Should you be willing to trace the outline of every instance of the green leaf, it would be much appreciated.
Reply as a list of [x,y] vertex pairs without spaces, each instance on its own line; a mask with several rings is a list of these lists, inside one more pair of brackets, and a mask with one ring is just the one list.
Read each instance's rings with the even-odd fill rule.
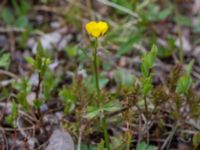
[[141,143],[137,144],[136,150],[146,150],[147,145],[146,144],[145,142],[139,142]]
[[59,92],[59,96],[60,98],[63,102],[65,106],[64,112],[66,113],[64,114],[67,114],[73,111],[75,108],[76,101],[75,94],[72,90],[68,89],[65,87]]
[[182,15],[179,15],[175,17],[175,20],[178,24],[186,26],[191,26],[192,24],[192,20],[191,19],[187,17]]
[[75,108],[75,104],[73,103],[69,103],[65,105],[64,112],[66,114],[71,113]]
[[193,139],[192,139],[194,147],[197,148],[200,144],[200,133],[198,131],[195,135],[194,133]]
[[100,115],[101,109],[98,108],[93,106],[88,106],[87,113],[85,116],[86,118],[91,119],[99,115]]
[[1,11],[1,16],[4,22],[8,25],[12,25],[14,21],[14,17],[11,10],[6,8]]
[[86,76],[83,82],[84,82],[84,85],[87,89],[89,93],[91,93],[95,92],[96,88],[95,87],[95,79],[94,81],[93,77],[89,76]]
[[16,103],[14,102],[13,101],[12,108],[12,114],[13,118],[16,118],[18,114],[18,108]]
[[55,77],[52,72],[51,70],[47,70],[43,79],[43,88],[44,96],[46,100],[50,100],[49,99],[51,95],[51,92],[55,89],[59,81],[59,77]]
[[22,107],[23,108],[27,111],[31,110],[30,109],[30,107],[28,103],[26,97],[26,95],[22,90],[19,94],[18,92],[17,98],[19,103]]
[[142,58],[141,70],[142,74],[144,77],[148,77],[149,75],[149,69],[150,69],[148,64],[149,63],[145,61],[145,58]]
[[15,0],[11,0],[12,4],[14,8],[15,14],[19,16],[21,15],[21,13],[19,5],[17,1]]
[[150,66],[152,67],[157,55],[158,51],[157,46],[155,45],[153,45],[150,52],[148,56],[151,58],[149,58],[150,60],[151,65]]
[[133,86],[134,78],[133,74],[130,73],[126,70],[122,68],[117,68],[119,69],[115,70],[114,75],[115,82],[117,83],[118,87],[125,88],[129,88]]
[[152,81],[152,77],[150,76],[148,77],[142,78],[141,81],[141,86],[142,92],[145,96],[149,94],[149,93],[152,89],[153,88]]
[[100,76],[99,83],[100,89],[104,88],[109,81],[105,76]]
[[157,147],[155,146],[149,145],[144,142],[141,142],[137,144],[136,150],[157,150]]
[[16,89],[21,92],[23,92],[27,95],[31,90],[31,84],[30,86],[29,81],[27,78],[23,78],[17,81],[14,81],[12,85],[14,89]]
[[7,124],[8,124],[12,126],[13,126],[13,119],[11,115],[7,116],[6,116],[5,120]]
[[12,126],[14,126],[14,121],[17,117],[18,113],[18,108],[16,103],[14,101],[12,104],[12,111],[10,115],[5,118],[7,123]]
[[159,20],[163,20],[167,18],[172,12],[172,10],[170,9],[166,9],[164,10],[159,12],[158,14],[158,18]]
[[27,110],[28,112],[30,107],[27,101],[27,96],[30,92],[32,87],[31,86],[29,83],[29,80],[27,78],[23,78],[21,79],[18,81],[13,82],[12,84],[13,88],[19,91],[19,93],[17,95],[17,99],[19,103],[22,107],[23,108]]
[[71,45],[64,48],[64,49],[69,57],[72,57],[70,58],[74,57],[78,54],[79,48],[75,45]]
[[29,1],[20,1],[20,7],[19,5],[20,9],[20,16],[27,15],[27,14],[31,9],[31,2]]
[[194,64],[194,60],[189,61],[191,62],[186,66],[186,74],[190,75],[192,71],[192,68]]
[[101,141],[98,146],[98,149],[100,150],[104,150],[105,143],[103,139],[101,139]]
[[0,58],[0,67],[4,68],[8,68],[10,64],[10,54],[8,53],[3,54]]
[[32,57],[28,56],[24,58],[26,59],[25,60],[30,64],[34,66],[35,62],[35,61]]
[[190,75],[192,71],[193,63],[194,65],[194,60],[189,61],[191,62],[186,66],[186,73],[178,79],[176,88],[176,92],[181,94],[185,94],[187,93],[189,89],[192,84],[192,79]]
[[28,18],[25,16],[20,16],[16,21],[16,26],[20,28],[24,28],[28,26]]
[[127,53],[131,50],[134,43],[138,43],[141,39],[141,34],[140,33],[136,33],[136,34],[129,38],[129,40],[123,44],[122,44],[117,53],[117,55],[121,56],[122,55],[126,54]]
[[181,94],[185,94],[189,91],[188,90],[190,87],[192,83],[192,80],[190,76],[188,75],[183,75],[185,76],[181,76],[178,80],[176,90],[176,92]]
[[149,72],[150,70],[153,66],[157,55],[157,51],[158,51],[156,46],[154,45],[153,45],[150,52],[146,53],[143,54],[141,68],[142,73],[143,77],[147,77],[149,76]]
[[[90,145],[85,144],[81,144],[81,148],[79,149],[84,150],[102,150],[97,148],[97,147]],[[77,150],[77,145],[75,145],[75,149]]]
[[34,60],[34,61],[29,58],[30,59],[26,59],[31,62],[29,63],[33,63],[33,65],[37,71],[41,74],[41,77],[44,77],[45,74],[48,69],[48,67],[51,62],[51,61],[47,52],[43,47],[41,42],[39,40],[37,47],[37,51],[36,56]]
[[112,101],[108,103],[107,102],[104,106],[103,104],[103,110],[109,112],[113,112],[118,110],[121,108],[119,106],[115,106],[115,105]]
[[38,99],[34,100],[34,105],[35,109],[40,109],[40,107],[41,107],[43,103],[42,100]]
[[64,101],[64,103],[68,103],[75,102],[76,98],[75,100],[75,95],[73,91],[69,89],[68,90],[65,86],[60,92],[59,95],[62,101]]

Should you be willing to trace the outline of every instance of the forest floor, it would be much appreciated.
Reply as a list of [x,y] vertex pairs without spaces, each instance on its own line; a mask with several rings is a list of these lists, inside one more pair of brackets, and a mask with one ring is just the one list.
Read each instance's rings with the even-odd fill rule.
[[[131,0],[40,0],[21,1],[17,0],[2,0],[0,4],[0,136],[0,150],[113,150],[200,150],[200,0],[145,0],[141,1]],[[96,39],[86,32],[85,25],[91,21],[105,21],[109,27],[108,31]]]

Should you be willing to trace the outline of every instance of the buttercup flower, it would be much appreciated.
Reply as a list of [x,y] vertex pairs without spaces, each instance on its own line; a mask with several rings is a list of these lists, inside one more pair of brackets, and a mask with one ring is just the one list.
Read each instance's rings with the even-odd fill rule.
[[93,21],[92,21],[86,24],[86,30],[88,33],[88,34],[92,35],[92,36],[97,38],[98,37],[102,36],[107,32],[108,28],[108,24],[106,22],[102,21],[97,22]]

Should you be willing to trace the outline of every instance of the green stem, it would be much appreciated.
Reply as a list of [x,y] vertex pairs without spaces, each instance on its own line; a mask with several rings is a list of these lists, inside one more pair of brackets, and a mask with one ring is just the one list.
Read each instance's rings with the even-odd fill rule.
[[95,78],[96,88],[98,96],[100,95],[99,80],[98,68],[97,61],[97,53],[98,41],[96,37],[95,41],[93,55],[94,59],[93,62],[94,70]]
[[106,119],[104,116],[102,120],[102,125],[103,129],[105,142],[107,150],[111,150],[109,142],[109,137],[107,129],[107,124]]
[[[97,50],[98,44],[98,40],[96,37],[95,41],[93,55],[94,58],[93,59],[94,74],[95,76],[96,90],[97,92],[98,98],[99,100],[100,94],[99,79],[98,67],[97,60]],[[103,129],[105,142],[107,150],[111,150],[110,147],[109,141],[109,137],[107,129],[107,124],[106,119],[107,118],[103,117],[102,122],[102,127]]]

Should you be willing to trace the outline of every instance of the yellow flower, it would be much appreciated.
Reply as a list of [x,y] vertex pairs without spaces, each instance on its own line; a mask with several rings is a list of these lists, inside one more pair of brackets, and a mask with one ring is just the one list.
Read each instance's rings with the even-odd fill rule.
[[106,22],[102,21],[97,22],[93,21],[92,21],[86,24],[86,30],[88,33],[88,34],[92,35],[92,36],[97,38],[98,37],[102,36],[107,32],[108,28],[108,24]]

